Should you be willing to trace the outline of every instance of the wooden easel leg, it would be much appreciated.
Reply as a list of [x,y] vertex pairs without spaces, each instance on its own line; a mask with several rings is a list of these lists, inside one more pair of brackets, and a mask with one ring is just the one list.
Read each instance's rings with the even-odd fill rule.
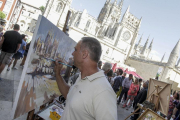
[[34,120],[34,114],[35,110],[31,110],[33,111],[28,112],[27,120]]
[[126,120],[132,115],[136,113],[140,108],[137,108],[136,110],[127,117],[123,120]]

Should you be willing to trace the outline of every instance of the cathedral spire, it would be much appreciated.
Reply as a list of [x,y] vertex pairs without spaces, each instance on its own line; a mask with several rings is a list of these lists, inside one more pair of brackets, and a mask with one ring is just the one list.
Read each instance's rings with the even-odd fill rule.
[[112,0],[106,0],[106,4],[109,4],[111,1]]
[[180,49],[180,40],[179,40],[176,45],[173,49],[170,55],[167,65],[170,67],[175,67],[175,65],[177,61],[179,55]]
[[149,48],[151,51],[152,47],[152,46],[154,38],[153,38],[150,44]]
[[145,55],[144,54],[146,50],[149,39],[150,36],[149,36],[145,44],[141,53],[141,54]]
[[130,7],[129,5],[125,13],[126,15],[129,11]]
[[141,43],[143,34],[142,34],[139,41],[137,45],[138,47]]
[[162,58],[161,61],[162,63],[164,59],[166,53],[165,52]]
[[122,9],[123,4],[124,0],[122,0],[120,1],[118,6]]
[[117,0],[115,0],[114,3],[115,6],[117,4]]

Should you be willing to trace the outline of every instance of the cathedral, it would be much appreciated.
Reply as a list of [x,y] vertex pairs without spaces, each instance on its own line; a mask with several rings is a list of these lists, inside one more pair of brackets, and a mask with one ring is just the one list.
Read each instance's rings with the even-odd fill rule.
[[[76,10],[72,8],[71,7],[72,0],[49,0],[45,11],[44,16],[61,29],[63,28],[68,10],[72,11],[71,12],[71,15],[69,23],[69,36],[77,42],[83,37],[86,36],[93,37],[99,40],[101,44],[103,49],[103,53],[101,59],[103,62],[107,61],[112,63],[116,63],[119,65],[124,65],[125,60],[133,53],[134,53],[134,48],[138,34],[142,19],[143,18],[138,18],[134,16],[134,15],[130,13],[130,7],[128,7],[126,11],[122,17],[122,8],[124,0],[117,2],[117,0],[112,1],[110,0],[106,0],[103,7],[100,12],[98,18],[95,18],[87,13],[87,10],[81,11]],[[120,21],[121,16],[122,20]]]
[[145,79],[154,78],[156,77],[157,73],[160,75],[158,79],[164,81],[172,83],[173,87],[175,88],[180,85],[178,81],[180,78],[180,59],[177,64],[177,60],[179,56],[180,42],[178,42],[172,51],[167,63],[163,62],[164,55],[161,61],[155,61],[150,59],[150,54],[152,49],[153,43],[153,38],[151,41],[148,37],[144,45],[140,45],[143,37],[142,35],[139,41],[137,41],[138,34],[142,20],[142,18],[138,18],[130,12],[130,7],[127,8],[125,13],[122,15],[122,8],[124,0],[119,1],[115,0],[111,1],[112,0],[106,0],[103,7],[100,12],[98,18],[93,17],[87,13],[87,10],[79,11],[72,8],[71,7],[72,0],[48,0],[44,14],[44,16],[61,29],[62,29],[65,23],[66,17],[69,10],[71,11],[71,14],[69,24],[69,37],[70,37],[77,42],[83,37],[87,36],[88,37],[93,37],[99,40],[103,49],[101,59],[104,63],[105,62],[117,63],[117,66],[126,68],[130,71],[135,68],[137,73]]

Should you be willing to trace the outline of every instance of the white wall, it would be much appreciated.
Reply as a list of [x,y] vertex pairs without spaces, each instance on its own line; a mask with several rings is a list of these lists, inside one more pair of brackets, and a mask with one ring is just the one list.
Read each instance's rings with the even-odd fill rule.
[[148,63],[147,63],[139,61],[128,59],[126,63],[128,65],[135,68],[136,69],[136,73],[140,75],[142,77],[144,78],[142,79],[149,80],[151,78],[155,78],[158,71],[159,67],[162,67],[154,64]]

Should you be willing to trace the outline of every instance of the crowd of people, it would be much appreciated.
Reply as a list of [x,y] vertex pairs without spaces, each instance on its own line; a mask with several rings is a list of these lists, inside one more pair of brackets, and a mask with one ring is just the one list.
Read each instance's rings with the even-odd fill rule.
[[[20,34],[18,31],[20,30],[20,26],[17,24],[15,24],[13,30],[7,31],[4,34],[3,32],[3,28],[4,27],[0,26],[0,44],[1,48],[0,61],[0,75],[4,69],[7,64],[8,66],[7,71],[11,70],[10,69],[11,64],[13,63],[12,69],[18,69],[16,65],[18,60],[21,59],[22,59],[22,61],[20,65],[21,66],[23,67],[26,59],[27,54],[29,49],[30,43],[27,44],[26,39],[27,41],[26,35],[24,34]],[[0,79],[1,81],[1,77]]]
[[[117,100],[117,105],[120,105],[120,103],[122,104],[122,108],[126,108],[127,111],[132,105],[135,110],[139,107],[137,107],[137,103],[139,103],[141,104],[146,100],[148,87],[148,81],[144,81],[143,86],[142,83],[142,79],[140,79],[135,77],[131,74],[130,73],[128,77],[126,77],[127,74],[122,69],[118,69],[114,72],[113,72],[111,63],[105,62],[102,68],[102,69],[112,87],[112,88],[116,94]],[[136,120],[139,116],[139,114],[134,114],[136,115],[132,116],[131,117],[132,120]],[[103,62],[99,61],[98,65]],[[101,69],[100,65],[99,68]]]
[[[143,80],[135,77],[135,79],[134,79],[132,74],[129,75],[129,77],[126,77],[126,73],[121,69],[117,69],[114,73],[113,70],[111,68],[111,63],[106,62],[103,66],[102,69],[103,71],[104,69],[104,74],[106,75],[107,79],[111,85],[113,89],[116,94],[117,98],[117,104],[118,106],[121,102],[122,104],[122,108],[126,108],[127,111],[132,105],[135,111],[138,108],[137,103],[141,104],[145,101],[147,97],[148,85],[148,80],[146,81],[142,82],[144,81]],[[179,114],[180,110],[180,92],[174,91],[170,98],[168,114],[167,116],[161,115],[167,118],[167,120],[179,120],[180,118]],[[135,114],[136,115],[132,116],[131,117],[132,120],[137,120],[139,116],[139,114]],[[102,63],[103,62],[99,61],[98,65],[100,64],[99,68],[101,69],[102,64]],[[139,113],[141,111],[139,110],[135,113]],[[143,84],[141,83],[143,82]]]

